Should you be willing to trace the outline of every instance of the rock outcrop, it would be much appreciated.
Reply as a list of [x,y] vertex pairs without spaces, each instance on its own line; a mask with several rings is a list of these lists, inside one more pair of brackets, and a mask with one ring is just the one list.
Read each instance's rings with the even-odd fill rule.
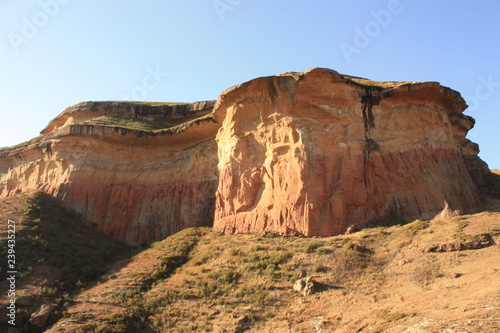
[[52,312],[53,312],[54,306],[51,304],[42,304],[35,312],[31,314],[29,321],[30,324],[39,330],[44,328],[46,325]]
[[214,229],[224,232],[270,232],[286,235],[327,236],[343,233],[353,225],[356,229],[383,220],[423,218],[433,217],[448,204],[451,209],[468,213],[481,204],[475,179],[480,179],[487,169],[477,157],[477,146],[464,137],[475,121],[462,113],[466,105],[460,94],[435,82],[377,82],[341,75],[331,70],[314,69],[304,73],[289,73],[278,76],[256,79],[228,90],[221,95],[214,111],[216,119],[223,122],[217,136],[219,181],[217,190]]
[[212,226],[221,232],[269,232],[286,235],[330,236],[386,219],[428,218],[438,214],[445,206],[463,212],[474,210],[480,203],[477,186],[488,172],[485,164],[477,157],[478,146],[464,137],[475,121],[462,113],[466,105],[460,94],[435,82],[377,82],[343,75],[328,69],[315,69],[302,73],[289,73],[253,80],[226,90],[218,100],[188,104],[109,102],[86,102],[67,109],[47,126],[39,137],[20,145],[0,150],[0,198],[24,191],[42,190],[83,215],[87,224],[130,244],[150,243],[189,226]]
[[[129,244],[151,243],[190,226],[211,226],[213,222],[214,206],[214,195],[217,184],[216,159],[217,149],[214,138],[218,126],[210,115],[214,102],[204,102],[191,105],[161,105],[154,107],[131,103],[83,103],[69,108],[50,123],[41,136],[25,144],[0,151],[0,196],[4,197],[20,192],[39,190],[54,196],[65,206],[70,207],[81,213],[87,224]],[[139,130],[134,128],[153,125],[166,128],[153,130]],[[120,123],[123,119],[127,120],[128,127]]]

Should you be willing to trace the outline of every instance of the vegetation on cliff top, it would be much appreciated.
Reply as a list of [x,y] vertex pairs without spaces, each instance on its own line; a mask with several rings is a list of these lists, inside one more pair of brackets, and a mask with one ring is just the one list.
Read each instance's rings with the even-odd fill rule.
[[180,124],[171,124],[155,120],[136,118],[129,118],[113,116],[103,116],[83,122],[79,125],[88,125],[108,127],[121,128],[127,130],[135,131],[138,133],[150,135],[169,135],[182,132],[194,124],[198,124],[204,122],[215,122],[214,117],[212,113],[209,113],[200,117],[186,121]]
[[145,119],[137,118],[129,118],[114,116],[103,116],[81,123],[84,125],[93,125],[100,126],[117,127],[129,129],[133,130],[150,131],[165,129],[170,127],[173,125],[154,120]]

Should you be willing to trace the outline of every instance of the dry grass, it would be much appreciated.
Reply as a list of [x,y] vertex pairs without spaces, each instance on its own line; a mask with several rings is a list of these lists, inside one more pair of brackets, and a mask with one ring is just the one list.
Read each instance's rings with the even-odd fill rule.
[[[232,332],[250,331],[255,332],[403,332],[405,328],[426,329],[430,332],[459,329],[465,332],[494,332],[498,327],[500,272],[496,271],[500,251],[498,246],[492,246],[484,249],[445,253],[427,253],[423,251],[429,244],[454,241],[457,230],[472,237],[474,232],[470,227],[482,225],[481,233],[488,233],[497,238],[499,229],[490,225],[494,219],[499,220],[500,213],[482,213],[447,221],[417,221],[401,226],[383,227],[367,229],[351,235],[319,239],[301,239],[254,235],[222,235],[206,229],[188,229],[161,242],[137,256],[136,261],[144,266],[159,267],[165,255],[146,260],[149,251],[161,251],[170,257],[182,250],[184,243],[191,247],[183,263],[153,281],[136,278],[133,290],[119,286],[120,275],[103,283],[130,306],[124,313],[123,308],[107,311],[81,303],[76,307],[68,309],[72,317],[93,311],[100,311],[97,319],[81,319],[83,327],[94,327],[96,322],[106,322],[107,332],[218,332],[225,330]],[[317,293],[305,297],[292,291],[293,282],[303,273],[314,276],[317,283]],[[80,301],[87,296],[96,301],[92,289],[79,296]],[[197,233],[195,245],[185,240]],[[109,297],[97,300],[102,303],[109,301]],[[126,276],[134,276],[127,270]],[[470,222],[465,227],[464,219]]]

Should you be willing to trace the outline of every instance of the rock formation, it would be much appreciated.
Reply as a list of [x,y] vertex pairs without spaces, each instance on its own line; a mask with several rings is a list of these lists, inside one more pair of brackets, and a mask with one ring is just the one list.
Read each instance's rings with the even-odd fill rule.
[[377,82],[341,75],[331,70],[314,69],[304,73],[288,73],[272,77],[256,79],[230,89],[221,95],[214,111],[216,119],[223,122],[217,136],[219,180],[217,190],[214,229],[225,232],[270,232],[287,235],[326,236],[343,233],[351,226],[358,228],[381,220],[427,218],[433,217],[448,204],[451,209],[469,213],[481,203],[475,180],[488,170],[477,158],[478,147],[464,137],[475,121],[462,113],[466,105],[460,94],[435,82]]
[[[205,102],[183,105],[162,105],[154,106],[129,103],[83,103],[67,109],[49,124],[40,137],[29,142],[0,152],[0,197],[24,191],[39,190],[54,196],[64,205],[82,213],[87,224],[129,244],[140,244],[162,239],[171,234],[190,226],[211,226],[213,222],[214,206],[214,195],[217,183],[216,160],[217,149],[214,138],[218,126],[210,115],[214,102]],[[165,129],[149,130],[138,130],[134,127],[151,126],[155,124]],[[112,125],[124,119],[128,121],[129,127]]]
[[487,167],[477,156],[478,146],[464,137],[474,124],[474,119],[462,114],[466,105],[460,94],[435,82],[378,82],[343,75],[328,69],[313,69],[303,73],[287,73],[253,80],[226,90],[215,103],[211,101],[188,104],[106,102],[87,102],[68,108],[45,128],[40,136],[26,143],[0,151],[0,198],[23,191],[42,190],[83,215],[87,224],[130,244],[150,243],[189,226],[212,226],[222,232],[270,232],[286,235],[329,236],[388,219],[430,218],[446,207],[463,212],[474,210],[480,203],[477,186],[488,172]]

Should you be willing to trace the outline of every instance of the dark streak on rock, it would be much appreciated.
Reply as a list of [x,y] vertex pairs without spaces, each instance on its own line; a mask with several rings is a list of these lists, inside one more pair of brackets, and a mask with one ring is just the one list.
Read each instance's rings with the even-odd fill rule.
[[[370,137],[370,130],[375,128],[375,120],[373,112],[373,106],[380,105],[380,95],[381,87],[366,87],[365,90],[366,94],[361,97],[362,111],[363,121],[364,127],[365,145],[363,153],[364,157],[364,182],[365,186],[368,186],[368,173],[370,162],[370,155],[372,150],[379,150],[380,148],[376,142]],[[373,93],[375,90],[377,93],[375,96]]]

